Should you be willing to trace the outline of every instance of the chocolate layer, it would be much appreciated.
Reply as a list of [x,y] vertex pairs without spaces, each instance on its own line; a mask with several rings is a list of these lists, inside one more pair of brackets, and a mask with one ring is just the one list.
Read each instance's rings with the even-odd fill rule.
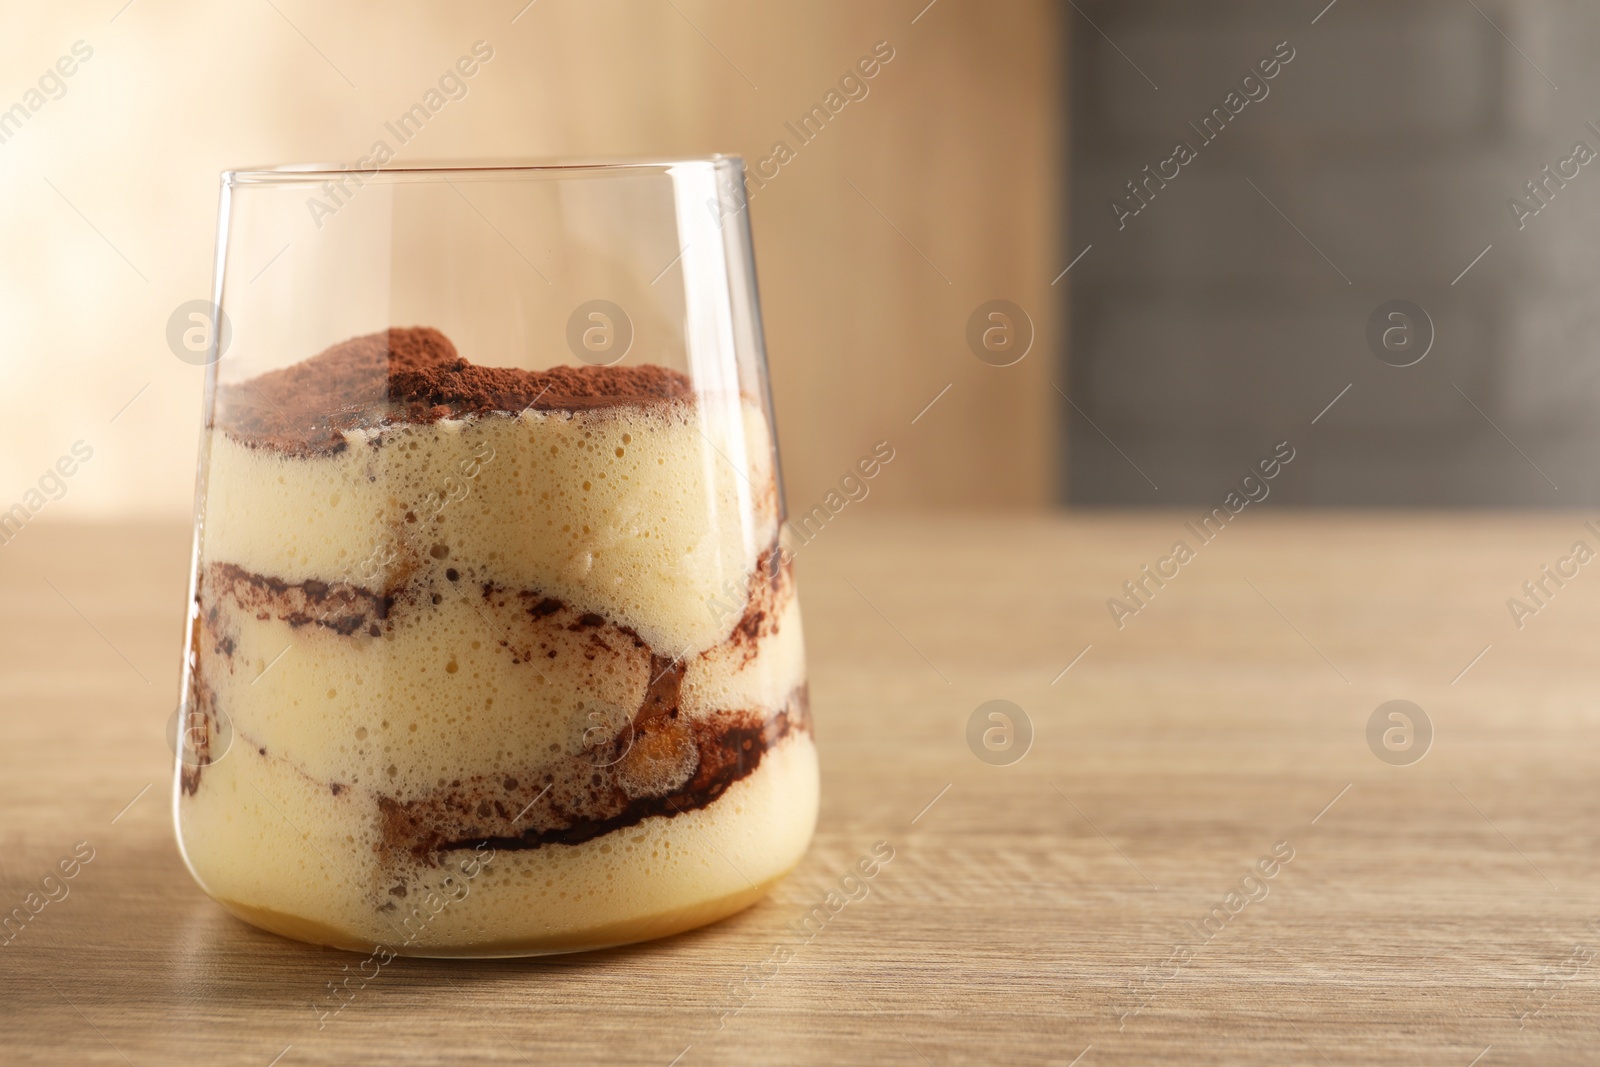
[[344,341],[307,360],[218,390],[212,424],[246,444],[303,456],[334,453],[348,447],[342,432],[402,423],[428,423],[444,418],[520,413],[526,409],[571,411],[652,404],[688,398],[692,393],[686,375],[651,363],[632,367],[560,366],[541,371],[479,366],[459,356],[451,341],[433,327],[394,328]]
[[[648,671],[640,706],[623,722],[610,724],[580,752],[458,780],[419,799],[377,796],[385,852],[433,864],[440,853],[490,842],[495,848],[530,849],[552,844],[576,845],[655,816],[670,817],[707,806],[758,767],[766,750],[792,733],[810,732],[808,695],[802,684],[779,709],[722,710],[692,721],[679,713],[685,660],[656,652],[635,630],[536,590],[514,590],[463,575],[455,568],[425,568],[385,595],[349,583],[295,582],[250,573],[232,564],[213,564],[203,574],[195,647],[200,655],[232,660],[234,649],[226,616],[233,610],[358,640],[379,637],[401,611],[425,611],[439,599],[439,580],[456,595],[473,597],[495,619],[512,662],[536,665],[575,655],[593,672]],[[730,648],[747,661],[777,629],[785,588],[793,579],[789,563],[775,549],[762,555],[726,642],[698,654],[706,657]],[[192,721],[203,731],[219,716],[214,694],[195,674]],[[183,788],[192,795],[199,787],[200,767],[185,770]],[[345,785],[329,784],[336,796]]]
[[[436,864],[440,853],[487,844],[496,849],[535,849],[549,844],[577,845],[656,816],[671,817],[710,806],[734,784],[757,770],[766,751],[791,734],[811,731],[807,687],[799,686],[782,709],[770,715],[748,711],[722,711],[704,720],[679,719],[674,685],[669,709],[646,718],[646,709],[606,744],[576,756],[567,756],[510,774],[500,772],[457,781],[423,799],[402,802],[390,797],[379,797],[384,848]],[[665,782],[678,783],[655,791],[651,787]]]
[[[445,595],[473,595],[464,590],[475,586],[486,606],[530,620],[546,640],[517,640],[503,631],[500,644],[512,653],[514,663],[557,657],[548,633],[586,634],[586,657],[594,660],[596,651],[613,654],[629,647],[655,654],[634,630],[591,612],[583,612],[539,590],[511,591],[495,582],[475,580],[473,568],[418,567],[391,568],[388,587],[381,591],[347,581],[310,579],[298,582],[254,573],[231,563],[214,563],[202,572],[198,598],[211,636],[209,652],[231,658],[234,638],[222,623],[221,606],[225,602],[259,619],[277,619],[295,629],[311,626],[345,636],[379,637],[397,610],[425,610],[426,605],[439,603]],[[776,545],[759,557],[742,602],[728,606],[725,617],[734,620],[727,644],[739,650],[747,660],[755,655],[763,641],[775,633],[785,588],[793,583],[792,564]]]
[[740,650],[745,663],[754,657],[763,641],[778,631],[778,620],[785,589],[792,588],[794,577],[791,557],[782,550],[778,542],[774,541],[770,548],[758,558],[757,565],[750,578],[744,602],[744,610],[733,627],[728,644]]
[[310,624],[346,636],[359,631],[376,637],[394,605],[396,595],[379,593],[348,582],[309,580],[296,583],[253,573],[228,562],[208,566],[202,577],[202,597],[208,602],[207,621],[218,636],[213,651],[231,656],[233,638],[220,630],[219,605],[224,598],[232,600],[240,609],[261,619],[273,618],[288,623],[294,630]]
[[197,677],[193,681],[186,712],[180,717],[180,730],[176,742],[179,759],[179,777],[181,790],[192,797],[197,792],[204,768],[225,754],[225,750],[219,751],[223,731],[218,716],[214,695],[210,687]]

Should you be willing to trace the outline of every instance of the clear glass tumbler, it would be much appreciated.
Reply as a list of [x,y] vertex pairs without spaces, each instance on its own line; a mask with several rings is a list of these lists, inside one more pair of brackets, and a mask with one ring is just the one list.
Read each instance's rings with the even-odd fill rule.
[[181,851],[203,889],[241,919],[291,938],[348,949],[437,956],[519,955],[584,950],[671,934],[723,917],[756,901],[801,858],[816,823],[817,787],[799,610],[788,557],[778,548],[782,493],[739,159],[588,165],[230,171],[223,175],[175,806]]

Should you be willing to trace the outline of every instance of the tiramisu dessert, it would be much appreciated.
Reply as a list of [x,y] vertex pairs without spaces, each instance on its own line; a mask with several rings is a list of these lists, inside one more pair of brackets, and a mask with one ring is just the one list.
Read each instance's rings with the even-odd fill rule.
[[801,858],[816,820],[817,784],[798,606],[789,563],[777,550],[779,508],[771,431],[760,399],[653,365],[524,370],[474,365],[435,329],[407,328],[351,339],[297,364],[218,388],[207,438],[184,707],[189,753],[177,766],[177,815],[184,856],[205,890],[246,921],[290,937],[343,948],[423,955],[514,955],[587,949],[676,933],[750,905]]

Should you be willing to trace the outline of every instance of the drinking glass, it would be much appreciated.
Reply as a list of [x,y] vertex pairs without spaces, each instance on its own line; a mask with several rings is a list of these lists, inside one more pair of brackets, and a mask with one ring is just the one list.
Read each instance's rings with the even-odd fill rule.
[[584,950],[676,933],[748,907],[799,861],[814,827],[818,797],[800,618],[790,560],[779,547],[783,502],[740,160],[722,156],[665,162],[346,169],[291,167],[223,174],[198,483],[186,662],[174,783],[177,838],[202,889],[241,919],[290,938],[379,955],[496,956]]

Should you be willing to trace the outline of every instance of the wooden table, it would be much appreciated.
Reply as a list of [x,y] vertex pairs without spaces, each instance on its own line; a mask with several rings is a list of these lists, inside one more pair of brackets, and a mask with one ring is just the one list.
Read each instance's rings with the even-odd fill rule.
[[[94,857],[0,954],[0,1061],[67,1063],[347,1064],[352,1062],[681,1064],[1236,1063],[1495,1065],[1593,1062],[1600,1053],[1600,795],[1600,562],[1584,567],[1518,630],[1505,601],[1579,540],[1600,546],[1579,516],[1290,514],[1252,509],[1204,547],[1173,513],[994,519],[883,518],[867,504],[831,524],[799,557],[825,794],[811,854],[771,898],[732,920],[666,941],[581,956],[483,963],[400,960],[322,1031],[312,1008],[351,957],[274,938],[229,918],[191,883],[173,846],[164,727],[176,699],[188,534],[183,528],[29,526],[0,552],[0,911],[17,906],[82,841]],[[980,761],[966,740],[973,709],[995,698],[1016,702],[1033,726],[1032,750],[1009,766]],[[1436,734],[1426,757],[1407,766],[1380,759],[1366,740],[1369,717],[1392,698],[1420,705]],[[807,943],[791,929],[877,841],[893,847],[894,860]],[[1119,630],[1104,602],[1181,538],[1198,552]],[[794,956],[773,975],[763,966],[780,944]]]

